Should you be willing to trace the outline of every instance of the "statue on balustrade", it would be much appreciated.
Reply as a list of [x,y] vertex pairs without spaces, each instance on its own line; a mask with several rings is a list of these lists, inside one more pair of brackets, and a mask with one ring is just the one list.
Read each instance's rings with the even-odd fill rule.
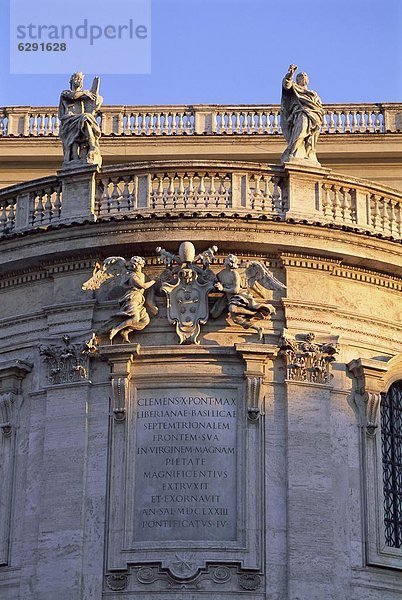
[[216,289],[225,294],[216,301],[211,310],[211,316],[216,319],[226,310],[232,322],[241,326],[245,329],[252,329],[256,331],[260,340],[263,338],[263,328],[257,324],[259,320],[265,319],[270,315],[275,313],[275,308],[267,302],[267,290],[282,290],[286,287],[274,277],[262,263],[255,261],[249,261],[245,263],[241,263],[236,255],[230,253],[225,260],[223,269],[217,275]]
[[287,147],[281,158],[282,163],[300,159],[308,160],[317,163],[316,148],[324,113],[321,100],[317,93],[307,88],[309,81],[307,74],[303,72],[298,73],[294,82],[294,74],[298,67],[291,64],[282,82],[281,117],[281,125],[284,136],[287,142]]
[[[150,315],[155,316],[158,312],[154,299],[153,287],[157,280],[146,281],[142,270],[145,264],[144,258],[138,256],[133,256],[128,262],[122,257],[109,257],[101,264],[97,262],[92,277],[82,285],[82,290],[97,290],[108,280],[114,278],[126,291],[119,301],[120,309],[102,329],[108,331],[111,343],[115,336],[120,333],[123,341],[129,343],[129,335],[134,331],[142,331],[150,322]],[[116,318],[119,322],[116,325]]]
[[72,75],[70,81],[70,90],[66,90],[61,93],[59,106],[60,134],[63,145],[64,158],[63,167],[74,167],[80,164],[101,164],[101,157],[99,145],[101,130],[96,117],[104,99],[99,94],[99,77],[94,78],[91,90],[83,90],[84,75],[80,71]]

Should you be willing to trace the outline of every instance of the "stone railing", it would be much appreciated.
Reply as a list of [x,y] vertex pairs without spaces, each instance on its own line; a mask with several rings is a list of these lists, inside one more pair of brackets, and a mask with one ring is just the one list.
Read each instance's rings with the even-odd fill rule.
[[[103,136],[151,136],[212,135],[273,135],[281,133],[279,105],[217,106],[200,105],[198,106],[106,106],[101,109],[99,119]],[[330,104],[324,106],[325,111],[322,128],[322,134],[369,133],[380,133],[397,132],[402,130],[402,104],[388,103],[386,104]],[[59,122],[56,107],[0,107],[0,137],[56,137],[59,133]]]
[[55,225],[124,218],[183,216],[253,218],[262,220],[295,221],[354,230],[397,240],[402,239],[402,192],[363,180],[335,174],[328,169],[301,166],[290,163],[281,166],[247,162],[189,161],[156,161],[148,163],[136,163],[99,169],[93,166],[59,172],[58,176],[38,180],[0,190],[0,235],[4,236]]

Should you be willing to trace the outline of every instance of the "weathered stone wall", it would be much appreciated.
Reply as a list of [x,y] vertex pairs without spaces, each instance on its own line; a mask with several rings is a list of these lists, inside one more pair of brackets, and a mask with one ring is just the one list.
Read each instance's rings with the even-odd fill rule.
[[[402,592],[401,571],[367,564],[367,498],[364,450],[365,425],[355,399],[358,383],[346,365],[355,359],[370,359],[385,371],[402,351],[400,245],[394,242],[300,224],[256,222],[239,219],[189,219],[181,220],[125,221],[72,226],[1,240],[3,273],[0,283],[1,313],[0,403],[7,405],[9,426],[0,433],[0,447],[5,467],[2,482],[5,517],[1,535],[0,597],[5,600],[98,600],[102,598],[195,600],[199,598],[270,600],[396,600]],[[99,334],[100,351],[82,354],[82,346],[117,310],[119,294],[111,285],[95,293],[80,289],[90,276],[94,262],[113,255],[146,257],[145,273],[152,277],[164,268],[156,261],[154,248],[159,244],[174,252],[182,240],[191,238],[198,251],[218,243],[216,273],[228,253],[265,262],[287,290],[271,292],[276,314],[263,321],[264,339],[221,317],[201,327],[200,346],[178,344],[175,329],[167,320],[165,296],[157,297],[159,313],[145,330],[131,335],[131,344],[109,344],[107,334]],[[201,443],[235,448],[236,453],[221,461],[217,455],[201,466],[228,473],[229,487],[222,478],[222,497],[215,506],[229,512],[207,517],[182,541],[170,536],[169,526],[155,535],[151,527],[141,540],[141,501],[175,511],[186,502],[152,500],[152,496],[173,492],[150,484],[142,474],[148,462],[135,460],[139,449],[152,445],[152,431],[142,429],[144,423],[163,424],[164,416],[139,416],[138,398],[162,397],[162,393],[188,398],[195,396],[233,398],[236,415],[197,417],[198,421],[227,424],[229,429],[216,429],[217,440]],[[280,339],[283,335],[302,344],[307,333],[315,333],[314,344],[339,343],[339,352],[328,368],[332,377],[312,380],[286,359]],[[168,416],[166,421],[185,424],[190,416]],[[149,471],[166,468],[150,457]],[[211,499],[198,501],[197,508],[214,506]],[[215,480],[209,494],[220,495]],[[228,521],[220,535],[217,523]]]

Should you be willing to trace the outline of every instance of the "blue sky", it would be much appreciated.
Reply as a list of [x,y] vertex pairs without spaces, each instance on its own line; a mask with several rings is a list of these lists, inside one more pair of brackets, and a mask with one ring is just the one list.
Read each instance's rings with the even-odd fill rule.
[[[295,63],[309,74],[311,88],[317,91],[325,102],[371,102],[402,101],[402,0],[152,0],[152,69],[150,75],[106,75],[102,76],[101,91],[105,104],[182,104],[221,103],[225,104],[256,103],[280,103],[280,82],[290,63]],[[68,75],[10,75],[9,60],[9,0],[0,0],[0,105],[57,105],[60,91],[68,86]],[[68,10],[69,3],[62,0],[49,0],[52,4],[58,2]],[[34,7],[36,0],[27,0],[27,7]],[[87,86],[94,74],[87,73]]]

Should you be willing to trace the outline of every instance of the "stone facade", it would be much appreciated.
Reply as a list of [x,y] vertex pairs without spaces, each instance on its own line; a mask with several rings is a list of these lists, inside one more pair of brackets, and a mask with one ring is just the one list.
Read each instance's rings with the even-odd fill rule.
[[[196,599],[305,600],[396,600],[402,593],[402,549],[384,546],[382,534],[380,395],[402,377],[402,336],[401,196],[396,189],[320,167],[232,161],[240,154],[257,152],[254,137],[238,139],[223,163],[211,159],[214,142],[208,142],[210,157],[197,161],[178,154],[186,136],[172,147],[171,161],[83,167],[53,175],[50,161],[47,178],[2,190],[1,268],[0,449],[1,460],[0,593],[2,600]],[[205,297],[197,336],[177,335],[179,298],[170,289],[185,277],[210,270],[212,283],[233,253],[243,266],[258,262],[278,284],[259,289],[271,309],[258,322],[261,332],[243,325],[227,310],[212,319],[214,305],[225,291],[214,283]],[[121,273],[92,290],[85,284],[107,257],[121,257],[129,272],[132,257],[142,257],[144,281],[155,281],[154,311],[144,329],[130,331],[127,343],[118,335],[110,342],[110,329],[128,284]],[[23,139],[4,136],[0,145],[10,158]],[[337,161],[347,165],[354,150],[345,142]],[[178,252],[179,246],[191,241],[201,258]],[[244,282],[228,298],[245,296],[253,282]],[[208,126],[208,110],[198,112],[197,127]],[[357,142],[374,153],[368,134]],[[152,156],[155,140],[139,140]],[[53,140],[41,138],[34,143],[50,149]],[[108,141],[121,151],[125,142],[118,137]],[[390,143],[401,143],[396,130]]]

